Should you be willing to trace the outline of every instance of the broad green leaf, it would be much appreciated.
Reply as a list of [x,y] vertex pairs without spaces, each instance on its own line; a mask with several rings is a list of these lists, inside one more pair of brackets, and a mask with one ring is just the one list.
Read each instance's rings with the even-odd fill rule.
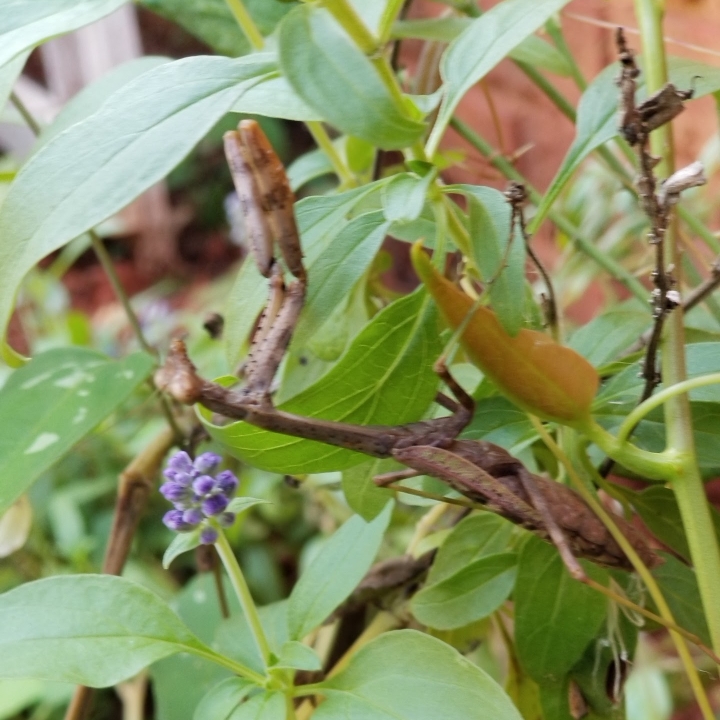
[[428,154],[432,155],[437,148],[448,123],[464,94],[525,39],[533,33],[566,4],[569,0],[508,0],[498,4],[478,18],[450,44],[441,61],[440,70],[444,81],[445,95],[434,127],[428,141]]
[[434,585],[454,575],[461,570],[480,559],[506,550],[513,528],[512,524],[499,516],[489,513],[483,513],[465,518],[452,530],[440,548],[428,574],[428,585]]
[[422,135],[425,125],[409,114],[410,101],[396,102],[370,59],[352,41],[327,10],[309,5],[294,8],[283,20],[279,30],[279,54],[282,71],[299,96],[312,108],[320,113],[324,119],[345,133],[362,138],[384,149],[408,147]]
[[[528,674],[538,682],[559,682],[580,658],[589,642],[595,637],[607,614],[607,601],[604,596],[570,577],[556,549],[538,538],[530,537],[521,549],[515,591],[515,634],[518,657]],[[596,581],[606,585],[608,581],[607,571],[581,560],[585,572]]]
[[242,704],[229,716],[229,720],[286,720],[286,706],[285,697],[282,693],[275,691],[265,691],[254,696]]
[[599,367],[614,360],[620,353],[634,343],[650,325],[651,319],[649,312],[637,303],[633,303],[629,306],[614,308],[596,317],[573,334],[569,342],[569,346],[589,360],[595,367]]
[[183,651],[214,658],[214,652],[191,633],[170,608],[152,592],[123,578],[105,575],[55,576],[25,584],[0,596],[0,626],[4,627],[0,641],[0,678],[32,677],[101,687],[113,685],[134,675],[152,662]]
[[377,516],[386,505],[389,495],[389,491],[375,485],[373,481],[374,476],[402,467],[393,459],[373,459],[369,461],[344,470],[342,476],[342,488],[348,505],[368,522]]
[[163,568],[168,569],[173,560],[180,555],[186,552],[194,549],[200,545],[200,527],[195,530],[190,532],[177,533],[172,541],[164,553],[162,562]]
[[[676,622],[685,629],[699,636],[705,644],[710,645],[710,637],[698,587],[695,570],[668,553],[662,553],[665,562],[652,570],[652,574],[656,580]],[[718,608],[709,608],[707,612],[716,612]]]
[[4,65],[0,66],[0,111],[4,107],[9,97],[15,83],[22,71],[29,55],[31,51],[25,51],[15,57]]
[[384,215],[389,221],[409,222],[417,219],[421,213],[424,207],[428,190],[435,177],[435,173],[429,172],[422,177],[407,173],[402,173],[391,177],[389,182],[383,188],[383,197]]
[[318,148],[306,153],[295,160],[287,169],[287,174],[292,190],[295,192],[309,182],[323,176],[333,173],[333,168],[328,157],[322,149]]
[[[614,63],[602,71],[585,90],[578,106],[576,125],[576,136],[557,173],[541,202],[529,226],[531,234],[540,225],[560,193],[582,161],[594,150],[619,135],[617,112],[619,97],[619,91],[615,82],[618,72],[618,65]],[[720,68],[682,58],[669,58],[669,79],[680,89],[694,88],[694,99],[720,90]],[[638,79],[638,100],[644,97],[644,77],[642,73]]]
[[[149,669],[157,720],[174,720],[192,716],[194,710],[210,690],[231,676],[230,671],[204,658],[189,653],[180,653],[163,659],[153,664]],[[213,573],[199,573],[188,582],[173,599],[170,605],[190,631],[204,643],[219,651],[215,639],[223,624],[223,618]],[[225,583],[226,595],[232,617],[240,616],[240,609],[234,593],[228,592],[229,584]]]
[[356,514],[342,525],[322,547],[293,589],[289,599],[288,622],[291,639],[299,640],[326,620],[331,613],[349,596],[369,569],[377,553],[391,517],[393,502],[388,502],[384,511],[369,524]]
[[415,270],[438,304],[451,327],[456,329],[465,323],[468,314],[473,312],[461,336],[461,341],[470,358],[497,386],[502,393],[522,408],[548,419],[568,422],[583,421],[589,414],[599,381],[598,374],[588,362],[573,350],[555,343],[547,334],[522,328],[514,338],[506,332],[493,312],[482,306],[475,308],[475,301],[434,269],[420,242],[413,244],[411,256]]
[[448,645],[436,639],[413,630],[398,630],[382,635],[366,645],[354,655],[346,668],[336,676],[322,684],[326,699],[313,714],[314,720],[336,720],[341,717],[356,720],[473,720],[522,720],[508,697],[491,677]]
[[313,263],[308,273],[311,277],[304,307],[293,338],[294,343],[300,346],[306,344],[310,337],[328,320],[339,303],[344,299],[348,292],[367,270],[378,251],[388,231],[390,224],[385,218],[382,212],[376,211],[358,216],[348,223]]
[[125,0],[44,0],[40,2],[33,0],[5,0],[0,6],[0,25],[2,41],[0,45],[0,67],[22,52],[32,48],[53,37],[67,33],[91,23],[111,13],[124,4]]
[[120,361],[111,360],[96,351],[75,347],[47,351],[33,358],[28,364],[14,372],[0,391],[0,512],[8,508],[35,480],[123,402],[151,372],[154,360],[145,353],[136,353]]
[[[371,184],[331,196],[317,196],[304,199],[295,205],[296,220],[301,237],[306,266],[310,271],[314,262],[328,245],[348,223],[353,209],[365,197],[378,189],[379,184]],[[268,280],[261,275],[252,259],[248,258],[241,268],[229,296],[225,317],[226,356],[230,367],[236,367],[242,353],[242,349],[267,298]]]
[[[141,0],[141,5],[167,18],[207,44],[217,53],[233,57],[246,54],[253,49],[242,31],[225,0]],[[261,33],[266,36],[272,32],[279,21],[290,8],[288,4],[279,0],[243,0],[243,4]]]
[[52,139],[71,126],[85,119],[100,109],[105,101],[122,87],[146,72],[170,61],[170,58],[158,56],[143,56],[129,61],[114,68],[102,77],[83,88],[65,105],[50,125],[43,129],[33,148],[35,154]]
[[298,121],[319,121],[323,119],[321,114],[307,105],[293,88],[286,78],[276,71],[265,76],[256,84],[247,90],[233,106],[231,111],[246,114],[252,114]]
[[497,444],[509,450],[520,444],[526,443],[535,436],[536,432],[525,413],[504,397],[495,396],[483,398],[476,403],[476,410],[471,422],[462,433],[462,437],[467,439],[484,440]]
[[426,586],[414,596],[411,605],[413,615],[421,622],[430,627],[443,630],[459,628],[486,617],[495,611],[508,597],[512,591],[515,581],[517,569],[517,555],[513,553],[501,553],[479,558],[441,581]]
[[[306,416],[366,425],[373,424],[395,425],[418,420],[432,401],[437,385],[432,366],[443,349],[437,328],[437,314],[426,294],[420,291],[396,301],[377,314],[359,334],[337,364],[315,384],[279,406],[281,410]],[[200,418],[212,437],[225,446],[228,452],[257,467],[283,473],[310,473],[340,470],[362,462],[365,458],[359,453],[311,441],[269,432],[242,422],[221,426],[210,424],[210,414],[201,409]]]
[[54,138],[27,162],[13,182],[0,210],[0,327],[5,328],[17,289],[24,275],[42,258],[116,212],[167,174],[229,109],[245,90],[274,68],[274,64],[266,54],[233,60],[221,57],[192,57],[164,64],[145,73],[120,88],[93,114]]
[[298,641],[287,641],[281,648],[278,654],[278,660],[273,667],[316,671],[321,670],[322,666],[320,659],[314,650],[308,646]]
[[514,337],[523,325],[525,304],[525,243],[520,233],[516,231],[511,232],[509,206],[503,194],[491,188],[472,186],[454,186],[453,190],[463,191],[468,200],[469,214],[469,225],[472,255],[483,282],[488,284],[491,305],[504,329]]
[[195,709],[194,720],[229,720],[235,710],[255,686],[249,681],[239,677],[230,677],[215,685],[202,699]]
[[[426,40],[450,43],[474,22],[473,18],[458,16],[405,20],[394,23],[392,34],[394,38],[416,38]],[[571,71],[567,60],[555,47],[546,41],[534,35],[529,35],[520,44],[508,53],[509,57],[515,60],[527,63],[537,68],[562,76],[568,76]]]

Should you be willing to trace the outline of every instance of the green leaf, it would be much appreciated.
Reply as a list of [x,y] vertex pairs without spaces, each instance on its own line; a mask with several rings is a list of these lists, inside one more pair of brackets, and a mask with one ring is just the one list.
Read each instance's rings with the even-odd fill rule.
[[193,716],[194,720],[229,720],[233,712],[255,686],[249,681],[239,677],[230,677],[217,684],[205,695],[197,706]]
[[568,345],[584,356],[595,366],[599,367],[614,360],[620,353],[634,343],[650,325],[651,319],[649,312],[638,304],[634,302],[628,305],[616,307],[596,317],[573,334]]
[[495,611],[508,597],[512,591],[515,581],[517,569],[517,555],[513,553],[499,553],[478,559],[437,583],[426,586],[413,597],[411,608],[414,616],[421,622],[430,627],[443,630],[459,628],[486,617]]
[[4,65],[0,66],[0,109],[4,108],[16,81],[23,69],[30,52],[29,50],[21,53]]
[[698,587],[695,570],[668,553],[660,553],[666,562],[652,569],[652,574],[656,580],[676,622],[685,629],[699,636],[706,645],[711,645],[710,637]]
[[[595,637],[607,614],[607,601],[603,595],[570,577],[556,549],[538,538],[529,537],[521,550],[515,592],[515,634],[518,657],[527,673],[538,682],[559,682],[580,658],[589,642]],[[582,560],[584,571],[596,581],[607,586],[608,572]]]
[[297,641],[288,641],[282,647],[279,652],[277,661],[273,666],[280,668],[296,669],[312,671],[318,671],[322,669],[322,664],[319,657],[313,649],[302,643]]
[[285,697],[282,693],[275,691],[266,691],[254,696],[249,700],[238,707],[236,711],[230,716],[229,720],[286,720],[286,708]]
[[125,0],[46,0],[39,2],[32,0],[10,0],[0,4],[0,28],[2,28],[2,43],[0,43],[0,67],[22,52],[30,49],[51,38],[67,33],[91,23],[111,13],[124,4]]
[[323,176],[330,174],[334,172],[332,165],[328,157],[322,149],[318,148],[304,154],[292,162],[292,163],[287,169],[287,174],[291,189],[295,192],[309,182]]
[[0,678],[32,677],[99,687],[114,685],[134,675],[152,662],[179,652],[186,652],[212,657],[215,653],[191,633],[170,608],[152,592],[123,578],[106,575],[55,576],[25,584],[0,596],[0,624],[3,628],[0,644]]
[[525,304],[525,243],[520,233],[516,231],[511,234],[509,206],[503,194],[491,188],[471,186],[454,186],[453,190],[463,191],[468,198],[471,245],[472,255],[484,283],[489,283],[489,294],[492,307],[506,331],[514,337],[523,325]]
[[300,121],[319,121],[323,119],[320,113],[307,105],[296,92],[285,77],[277,71],[266,75],[256,84],[247,90],[233,106],[231,111],[240,113],[260,115],[269,117]]
[[[432,366],[442,349],[437,326],[437,312],[425,293],[420,291],[394,302],[379,313],[358,335],[336,365],[316,383],[279,406],[281,410],[306,416],[360,424],[400,424],[417,420],[426,411],[434,396],[437,385]],[[311,473],[345,469],[366,459],[360,454],[314,441],[304,440],[266,431],[242,422],[221,426],[211,424],[209,413],[199,408],[200,418],[212,437],[225,446],[228,452],[257,467],[283,473]]]
[[522,720],[508,697],[491,677],[452,648],[439,640],[413,630],[399,630],[382,635],[366,645],[354,655],[346,668],[336,676],[321,684],[326,699],[313,714],[314,720],[336,720],[341,717],[357,720],[480,720]]
[[407,173],[401,173],[391,177],[389,182],[383,188],[383,198],[384,214],[387,220],[391,221],[408,222],[417,219],[423,210],[428,190],[435,177],[435,172],[428,172],[422,177]]
[[[252,47],[236,21],[225,0],[141,0],[140,4],[170,20],[207,44],[217,53],[233,57],[246,54],[251,51]],[[289,11],[290,6],[281,0],[243,0],[243,4],[263,36],[271,34],[279,21]]]
[[[393,38],[413,38],[450,43],[473,23],[473,18],[457,16],[430,18],[399,21],[393,24]],[[537,68],[562,76],[568,76],[571,71],[567,60],[555,47],[546,41],[534,35],[526,38],[508,54],[510,58],[532,65]]]
[[289,599],[288,622],[291,639],[301,639],[326,620],[331,613],[349,596],[369,569],[377,553],[391,517],[393,502],[388,502],[384,511],[369,524],[356,514],[340,527],[322,547],[293,589]]
[[440,548],[428,574],[428,584],[436,584],[452,576],[467,566],[484,557],[506,551],[513,527],[511,523],[495,514],[483,513],[465,518],[452,530]]
[[261,499],[243,496],[244,497],[237,497],[231,500],[227,508],[226,507],[227,512],[231,512],[237,514],[245,511],[258,504],[269,504],[269,501]]
[[190,532],[177,533],[166,550],[163,556],[162,565],[164,569],[168,569],[173,560],[180,555],[186,552],[194,549],[200,545],[200,527]]
[[464,94],[480,80],[527,37],[533,33],[566,4],[569,0],[507,0],[495,6],[476,20],[450,44],[441,61],[440,70],[444,81],[445,95],[434,127],[428,141],[429,154],[433,154],[437,147],[448,123]]
[[136,353],[120,361],[111,360],[99,353],[86,349],[75,347],[47,351],[35,357],[26,365],[12,374],[0,392],[0,513],[8,508],[35,480],[123,402],[150,373],[154,362],[148,354]]
[[295,8],[283,19],[279,31],[279,54],[282,71],[299,96],[312,108],[319,112],[325,120],[345,133],[362,138],[384,149],[408,147],[422,135],[425,125],[409,115],[408,109],[397,103],[369,58],[352,41],[327,11],[319,7],[304,5]]
[[[602,71],[585,90],[578,106],[576,125],[576,136],[557,173],[541,202],[529,226],[531,234],[540,225],[560,193],[582,161],[594,150],[619,135],[617,112],[620,93],[615,82],[618,72],[618,65],[614,63]],[[670,80],[679,89],[694,88],[694,99],[720,89],[720,68],[681,58],[671,57],[668,62]],[[638,99],[644,98],[644,77],[642,73],[638,79]]]
[[17,288],[27,271],[45,256],[116,212],[163,177],[188,154],[193,147],[230,108],[246,88],[275,67],[267,54],[235,60],[219,57],[192,57],[164,64],[147,72],[120,88],[93,114],[54,138],[27,162],[13,182],[0,210],[0,328],[6,327]]
[[293,342],[298,346],[303,346],[309,339],[330,317],[337,306],[366,271],[383,242],[390,224],[381,211],[363,214],[351,220],[326,248],[309,269],[308,274],[312,276],[302,314],[294,333]]
[[62,109],[50,125],[43,129],[33,148],[35,154],[52,139],[71,126],[82,121],[99,110],[105,101],[115,92],[144,73],[169,62],[171,58],[156,56],[143,56],[124,63],[114,68],[97,80],[86,86],[75,95]]
[[494,396],[483,398],[477,402],[475,413],[471,422],[462,433],[461,437],[465,439],[482,440],[495,443],[509,450],[521,444],[525,444],[537,434],[525,413],[504,397]]
[[342,478],[342,488],[347,502],[353,511],[357,513],[367,521],[374,519],[386,505],[389,495],[389,491],[375,485],[373,481],[374,476],[401,467],[397,462],[391,459],[374,459],[343,471]]
[[[351,212],[362,199],[378,189],[380,184],[375,183],[334,195],[309,197],[295,204],[296,220],[301,237],[306,266],[310,271],[314,262],[337,235],[349,222]],[[243,347],[261,310],[266,302],[268,281],[259,272],[251,257],[243,264],[229,295],[225,316],[226,355],[230,367],[235,367],[240,359]]]

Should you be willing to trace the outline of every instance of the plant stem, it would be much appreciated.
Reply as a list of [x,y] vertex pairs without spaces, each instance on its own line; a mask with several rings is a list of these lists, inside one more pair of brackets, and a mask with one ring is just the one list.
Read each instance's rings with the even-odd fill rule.
[[42,128],[25,105],[20,99],[15,92],[11,92],[9,98],[12,103],[20,114],[25,122],[36,137],[40,135]]
[[194,654],[227,668],[236,674],[244,677],[262,687],[265,685],[266,680],[265,676],[258,673],[245,665],[234,660],[219,653],[211,652],[202,652],[198,650],[193,650]]
[[[688,542],[713,647],[717,654],[720,649],[720,553],[696,457],[689,400],[686,394],[671,397],[665,405],[665,417],[667,446],[681,457],[681,465],[671,480]],[[648,95],[658,90],[668,81],[662,29],[662,6],[655,0],[636,0],[635,4],[643,45],[644,68]],[[663,380],[670,386],[686,381],[684,314],[679,308],[667,318],[665,335],[661,355]],[[653,154],[662,158],[658,172],[668,177],[673,171],[674,162],[671,127],[667,124],[652,133],[650,140]],[[680,258],[672,227],[665,235],[665,257],[679,269]]]
[[617,437],[618,441],[622,442],[626,441],[633,429],[649,412],[679,395],[684,394],[693,389],[720,383],[720,373],[714,373],[694,378],[687,379],[675,385],[668,387],[652,396],[636,407],[625,419],[618,430]]
[[[613,277],[622,283],[639,299],[646,303],[648,295],[647,289],[630,273],[611,257],[580,236],[579,231],[566,218],[556,211],[550,210],[547,215],[557,227],[571,238],[576,247],[592,259]],[[467,125],[454,116],[449,123],[463,138],[478,150],[507,178],[522,183],[526,188],[530,199],[536,206],[540,203],[542,196],[514,167],[509,161],[500,155],[480,136]]]
[[259,50],[264,47],[264,39],[252,18],[241,0],[226,0],[226,3],[242,31],[254,49]]
[[215,544],[217,550],[228,574],[258,650],[265,666],[268,667],[270,663],[271,653],[270,647],[260,620],[256,605],[253,600],[243,574],[232,549],[224,533],[220,530],[218,538]]
[[[531,422],[543,441],[560,463],[564,466],[576,489],[583,499],[601,520],[627,557],[647,588],[661,616],[667,624],[677,625],[662,593],[654,578],[631,544],[619,529],[611,517],[589,491],[578,475],[567,456],[556,443],[539,420],[533,416],[529,416]],[[698,703],[706,720],[714,720],[714,715],[687,646],[683,637],[671,628],[670,633],[681,660]]]
[[342,185],[347,188],[356,187],[358,183],[356,178],[346,165],[334,145],[321,121],[306,121],[305,124],[319,148],[323,151],[328,158],[332,166]]

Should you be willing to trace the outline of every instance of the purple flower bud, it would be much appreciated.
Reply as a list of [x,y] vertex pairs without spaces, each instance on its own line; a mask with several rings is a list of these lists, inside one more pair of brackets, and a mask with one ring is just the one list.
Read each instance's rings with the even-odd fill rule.
[[238,486],[239,482],[237,478],[231,470],[224,470],[216,476],[217,487],[224,493],[230,496],[234,493]]
[[206,527],[201,531],[200,538],[202,544],[209,545],[214,543],[218,538],[218,532],[215,528],[211,527]]
[[171,510],[166,512],[163,518],[163,522],[169,529],[181,532],[191,529],[183,520],[183,512],[179,510]]
[[223,528],[227,528],[231,527],[234,523],[236,518],[236,514],[231,512],[222,512],[216,519]]
[[192,475],[194,474],[194,469],[192,461],[187,453],[183,451],[179,451],[170,458],[168,462],[168,468],[174,470]]
[[162,485],[159,489],[160,492],[168,501],[173,502],[186,500],[190,495],[189,489],[185,486],[173,480],[169,480]]
[[171,468],[166,468],[163,473],[167,479],[178,483],[185,486],[189,486],[193,479],[194,475]]
[[191,508],[184,511],[182,516],[183,522],[187,524],[192,526],[196,526],[200,524],[204,519],[202,512],[197,508]]
[[199,495],[203,496],[211,492],[216,486],[216,482],[214,478],[208,475],[202,475],[195,479],[192,484],[193,490]]
[[202,504],[202,512],[208,517],[219,514],[225,510],[229,503],[229,499],[223,494],[218,494],[216,495],[212,495],[205,499]]
[[212,472],[222,460],[221,456],[211,452],[205,452],[196,458],[193,464],[194,467],[197,472],[204,474]]

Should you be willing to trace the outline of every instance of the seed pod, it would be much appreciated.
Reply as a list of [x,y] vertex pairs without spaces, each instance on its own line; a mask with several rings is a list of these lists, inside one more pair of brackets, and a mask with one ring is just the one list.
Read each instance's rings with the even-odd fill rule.
[[243,146],[247,151],[245,156],[251,166],[256,186],[259,191],[261,207],[289,271],[296,277],[304,279],[306,275],[302,260],[302,251],[293,209],[294,197],[283,165],[256,121],[252,120],[243,120],[239,125],[239,132]]
[[262,209],[262,195],[256,184],[252,168],[248,160],[248,151],[243,146],[240,133],[236,131],[230,131],[225,133],[223,138],[226,157],[237,193],[244,219],[251,250],[262,276],[268,277],[273,263],[273,239],[266,215]]

